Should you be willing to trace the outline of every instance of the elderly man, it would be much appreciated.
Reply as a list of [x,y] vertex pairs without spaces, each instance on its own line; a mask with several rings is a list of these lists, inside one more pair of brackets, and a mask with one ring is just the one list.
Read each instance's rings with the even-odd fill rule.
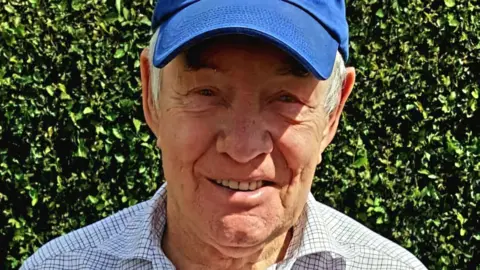
[[349,269],[426,269],[417,259],[401,247],[380,236],[346,216],[316,201],[309,192],[316,167],[322,160],[322,153],[334,137],[344,105],[354,85],[355,73],[354,68],[345,68],[344,62],[348,57],[348,31],[344,2],[340,0],[169,0],[159,0],[154,11],[152,26],[155,32],[149,49],[145,49],[141,56],[141,67],[144,114],[161,150],[166,182],[149,201],[131,207],[101,221],[51,241],[25,262],[23,269]]

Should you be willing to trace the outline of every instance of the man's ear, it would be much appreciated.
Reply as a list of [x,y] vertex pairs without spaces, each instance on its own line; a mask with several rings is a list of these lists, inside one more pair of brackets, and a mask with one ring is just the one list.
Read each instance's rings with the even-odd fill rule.
[[336,133],[339,123],[344,106],[353,88],[355,81],[355,69],[352,67],[348,67],[346,70],[346,76],[342,86],[341,92],[339,93],[340,97],[339,103],[335,109],[330,114],[328,119],[328,123],[324,130],[322,142],[321,142],[319,155],[318,159],[318,163],[320,163],[322,159],[322,154],[327,146],[331,143]]
[[142,52],[140,58],[141,86],[142,84],[142,102],[144,114],[145,119],[147,124],[157,138],[157,146],[160,146],[159,132],[159,128],[160,120],[158,108],[154,102],[152,95],[150,79],[150,68],[149,51],[146,47]]

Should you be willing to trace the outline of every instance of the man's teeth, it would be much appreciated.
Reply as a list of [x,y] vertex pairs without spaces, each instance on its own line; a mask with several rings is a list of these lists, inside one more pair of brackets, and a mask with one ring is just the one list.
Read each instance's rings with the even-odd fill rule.
[[232,181],[234,180],[215,180],[217,184],[227,187],[234,190],[240,190],[244,191],[251,190],[255,190],[263,186],[263,181],[242,182]]

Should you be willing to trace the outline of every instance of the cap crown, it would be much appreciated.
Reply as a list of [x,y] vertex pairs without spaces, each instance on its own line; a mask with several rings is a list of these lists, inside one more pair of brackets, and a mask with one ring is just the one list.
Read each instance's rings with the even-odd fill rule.
[[[344,0],[257,0],[260,1],[283,1],[291,4],[305,11],[318,21],[330,34],[339,44],[339,50],[345,61],[348,60],[348,44],[349,40],[348,33],[348,24],[346,18],[346,9]],[[158,0],[155,7],[152,18],[152,29],[155,30],[166,20],[189,5],[199,1],[209,1],[207,0]],[[243,0],[224,0],[227,1],[235,1],[237,5],[238,2]]]

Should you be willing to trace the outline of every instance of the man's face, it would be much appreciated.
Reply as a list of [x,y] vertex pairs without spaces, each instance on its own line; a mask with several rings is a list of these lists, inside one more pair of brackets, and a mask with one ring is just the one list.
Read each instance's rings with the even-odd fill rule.
[[329,81],[320,81],[310,74],[302,75],[295,72],[296,67],[290,56],[273,46],[259,42],[240,42],[225,38],[204,45],[193,53],[179,55],[164,68],[158,110],[148,111],[156,121],[149,123],[157,138],[161,152],[168,193],[167,209],[174,212],[179,224],[196,232],[199,238],[226,253],[237,247],[260,247],[266,242],[280,235],[290,228],[302,212],[310,189],[316,166],[321,160],[321,154],[332,138],[331,120],[324,109],[324,101]]

